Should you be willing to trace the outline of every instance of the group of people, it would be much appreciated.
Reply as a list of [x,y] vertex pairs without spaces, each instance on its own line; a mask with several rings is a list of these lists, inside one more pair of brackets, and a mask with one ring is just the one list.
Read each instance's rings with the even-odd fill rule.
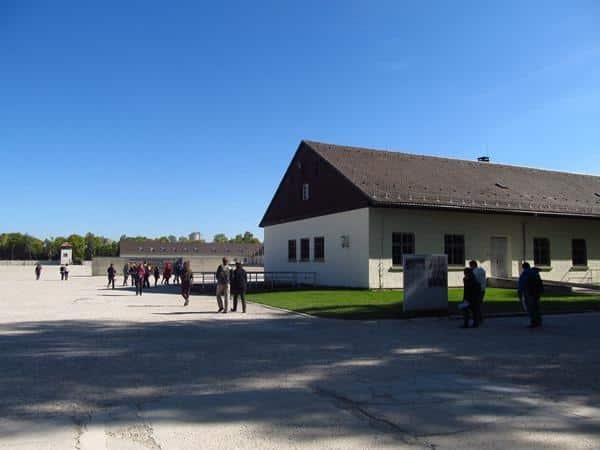
[[235,261],[235,267],[232,271],[229,267],[229,263],[227,258],[223,258],[222,264],[218,266],[215,276],[217,282],[216,293],[218,313],[227,313],[228,309],[228,301],[230,296],[233,296],[233,304],[231,310],[233,312],[237,311],[238,302],[238,298],[241,300],[242,312],[246,312],[246,296],[248,280],[247,279],[247,274],[240,261]]
[[[158,265],[153,266],[145,261],[142,263],[125,263],[123,270],[123,282],[122,286],[127,286],[129,278],[131,277],[131,285],[134,286],[140,278],[140,274],[143,270],[142,287],[150,288],[150,276],[153,276],[154,280],[154,286],[157,286],[159,282],[164,285],[169,285],[172,277],[174,277],[173,284],[180,284],[184,270],[184,265],[183,260],[179,259],[173,264],[169,262],[164,263],[163,270],[161,271]],[[162,281],[160,279],[162,273]]]
[[[67,264],[61,264],[59,270],[61,280],[68,280],[69,274],[69,265]],[[34,271],[36,280],[40,280],[42,272],[42,265],[39,263],[37,263],[34,268]]]
[[[464,270],[463,287],[463,302],[458,305],[462,312],[464,320],[462,327],[467,328],[471,327],[476,328],[480,326],[483,322],[483,303],[485,296],[486,284],[487,276],[484,268],[478,265],[476,261],[472,260]],[[523,307],[529,315],[530,322],[529,327],[534,328],[541,326],[542,322],[540,307],[540,299],[544,289],[539,269],[535,267],[532,268],[529,263],[525,262],[522,265],[522,271],[518,283],[518,296],[522,303]]]
[[[131,277],[131,286],[135,286],[136,290],[136,295],[142,295],[144,288],[151,288],[150,276],[154,277],[154,286],[157,286],[162,273],[158,265],[153,266],[145,261],[142,263],[125,263],[123,270],[123,281],[122,286],[128,286]],[[115,283],[117,271],[112,262],[107,270],[108,280],[107,288],[115,289]],[[169,280],[171,276],[172,269],[170,263],[166,263],[163,272],[163,279],[161,284],[169,284]],[[177,261],[176,266],[180,263]],[[183,269],[183,262],[181,266]]]
[[[228,258],[223,258],[222,263],[218,267],[215,275],[217,283],[216,292],[219,313],[228,313],[228,300],[232,297],[232,307],[230,311],[235,312],[238,306],[238,298],[241,302],[242,313],[246,313],[247,274],[241,263],[236,261],[234,269],[230,269]],[[127,286],[129,277],[131,277],[131,285],[136,287],[136,295],[142,295],[144,288],[150,288],[150,276],[154,276],[154,286],[157,286],[161,275],[160,269],[158,265],[153,266],[146,262],[141,263],[126,263],[123,268],[123,286]],[[171,276],[174,275],[174,284],[181,284],[181,294],[184,299],[184,306],[188,306],[193,282],[193,274],[191,270],[189,261],[178,260],[173,264],[165,263],[163,268],[161,284],[169,285]],[[108,281],[107,288],[115,289],[115,282],[117,271],[112,263],[107,269]]]
[[[59,270],[61,278],[61,280],[68,280],[69,274],[69,265],[67,264],[63,264],[65,265],[61,265]],[[40,268],[40,272],[41,274],[41,270]],[[37,272],[36,275],[37,277]]]

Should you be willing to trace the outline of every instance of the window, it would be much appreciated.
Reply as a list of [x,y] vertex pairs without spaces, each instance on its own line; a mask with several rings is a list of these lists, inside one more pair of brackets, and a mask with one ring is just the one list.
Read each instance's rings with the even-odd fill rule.
[[448,265],[455,265],[465,266],[465,250],[464,235],[444,235],[444,251],[448,258]]
[[572,266],[588,266],[586,242],[585,239],[572,239]]
[[549,239],[545,238],[534,238],[534,264],[537,266],[550,266],[551,262],[550,251],[550,243]]
[[314,240],[314,260],[317,261],[324,261],[324,237],[315,237]]
[[293,262],[297,260],[296,240],[288,240],[288,261]]
[[300,240],[300,257],[301,261],[308,261],[310,258],[310,241],[308,238],[304,238]]
[[307,201],[305,200],[309,200],[309,185],[308,183],[304,183],[302,186],[302,200]]
[[403,263],[403,255],[415,253],[415,237],[413,233],[394,232],[392,235],[392,264],[395,266],[401,266]]

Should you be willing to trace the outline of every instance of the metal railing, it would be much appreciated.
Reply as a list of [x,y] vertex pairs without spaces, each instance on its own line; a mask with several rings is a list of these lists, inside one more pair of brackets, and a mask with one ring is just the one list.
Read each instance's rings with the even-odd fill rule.
[[580,284],[595,285],[600,283],[600,269],[590,268],[590,269],[579,271],[575,271],[571,270],[565,273],[561,279],[561,281]]
[[[247,272],[248,288],[249,291],[284,289],[314,288],[316,284],[316,272],[263,272]],[[194,272],[194,286],[204,290],[208,290],[216,287],[217,282],[215,272]]]

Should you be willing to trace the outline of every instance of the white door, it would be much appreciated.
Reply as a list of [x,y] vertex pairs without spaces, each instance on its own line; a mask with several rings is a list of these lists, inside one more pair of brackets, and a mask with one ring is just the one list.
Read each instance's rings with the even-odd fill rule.
[[508,258],[507,254],[508,250],[507,238],[503,237],[492,237],[490,245],[491,250],[490,254],[491,274],[492,277],[503,278],[508,278],[508,272],[507,268]]

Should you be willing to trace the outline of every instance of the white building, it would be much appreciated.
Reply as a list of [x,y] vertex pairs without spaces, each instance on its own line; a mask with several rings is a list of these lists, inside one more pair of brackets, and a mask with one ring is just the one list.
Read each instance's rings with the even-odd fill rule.
[[506,278],[518,276],[521,261],[528,261],[541,268],[543,279],[577,282],[600,282],[600,177],[494,164],[354,148],[303,141],[296,152],[261,222],[265,237],[265,271],[315,272],[318,285],[381,288],[402,288],[402,255],[408,254],[447,253],[450,266],[449,285],[461,285],[463,268],[469,259],[481,262],[491,277]]

